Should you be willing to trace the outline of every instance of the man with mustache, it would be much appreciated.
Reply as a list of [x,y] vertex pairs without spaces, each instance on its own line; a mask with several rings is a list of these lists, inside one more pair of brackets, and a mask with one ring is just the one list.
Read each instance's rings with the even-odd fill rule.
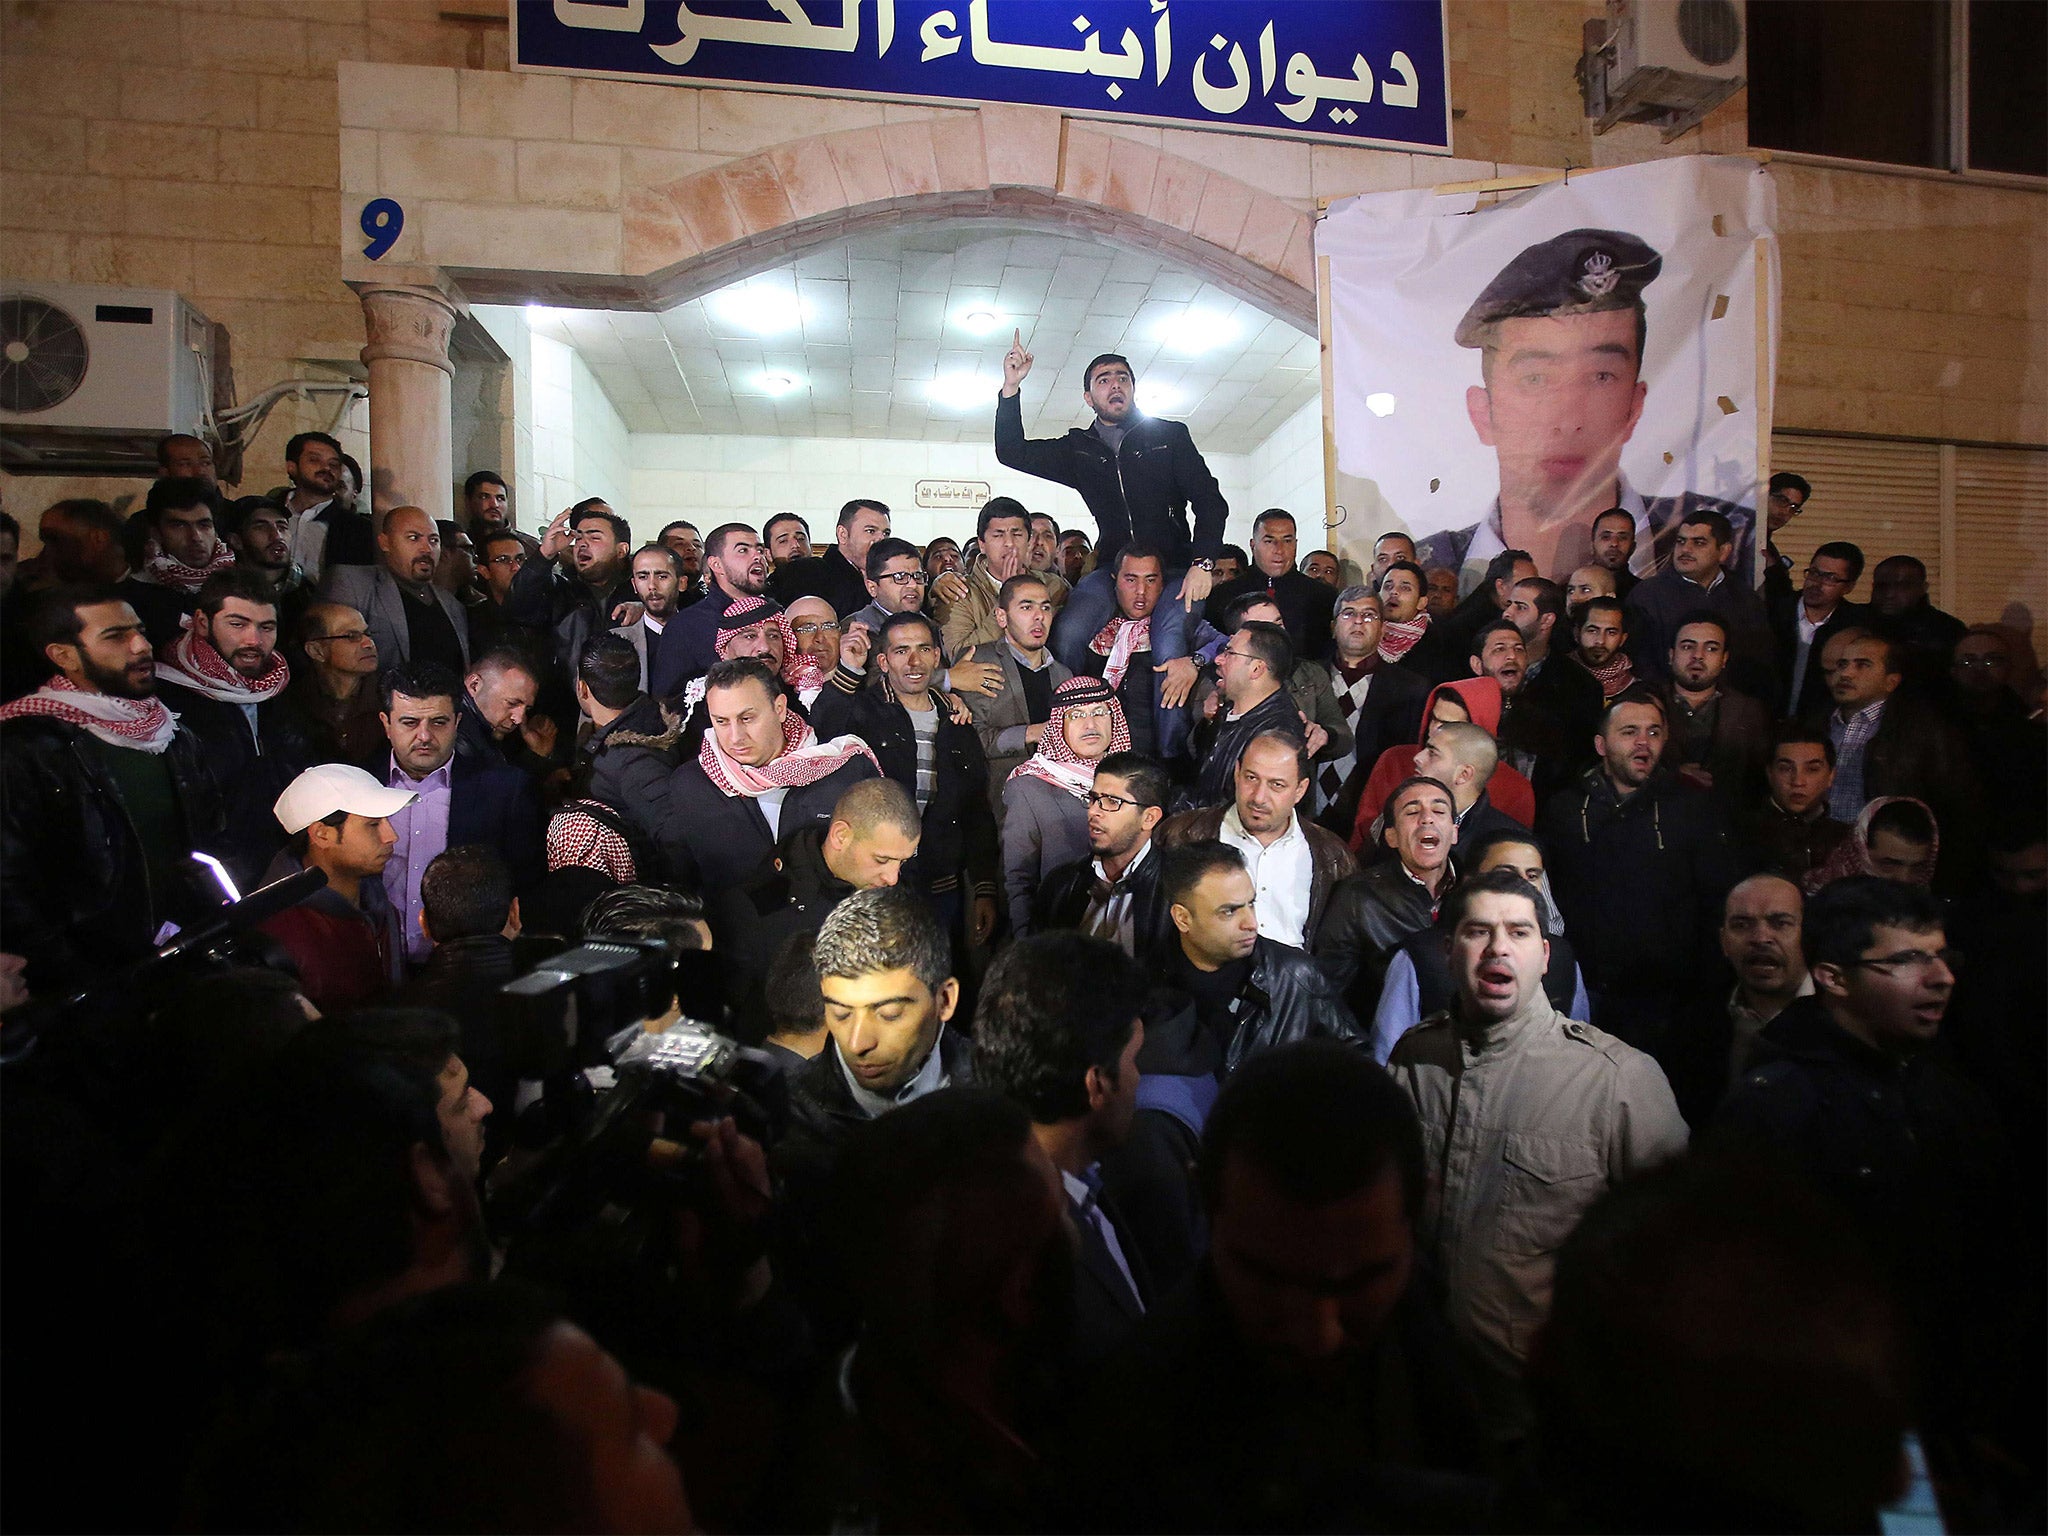
[[703,564],[707,579],[702,598],[676,615],[649,650],[649,692],[660,699],[679,694],[687,683],[706,673],[718,658],[717,635],[725,610],[743,599],[762,597],[768,583],[770,560],[767,549],[751,526],[730,522],[713,529],[704,541]]
[[424,509],[402,505],[385,513],[377,540],[380,564],[366,567],[343,566],[330,569],[323,591],[327,599],[362,613],[379,657],[385,665],[430,663],[460,674],[467,670],[470,652],[467,614],[458,600],[433,582],[441,545],[439,529]]
[[1476,435],[1499,459],[1499,494],[1494,504],[1473,524],[1422,539],[1419,563],[1459,569],[1461,594],[1476,588],[1487,563],[1506,548],[1529,550],[1540,573],[1556,576],[1594,558],[1594,520],[1618,507],[1632,516],[1638,535],[1630,568],[1642,576],[1658,568],[1681,513],[1715,509],[1738,526],[1735,572],[1753,569],[1750,509],[1688,492],[1676,497],[1644,497],[1621,471],[1620,457],[1641,417],[1647,390],[1641,376],[1647,325],[1643,289],[1661,273],[1661,255],[1631,233],[1578,228],[1526,248],[1485,287],[1456,326],[1456,343],[1480,353],[1481,382],[1467,390],[1467,410]]
[[1665,708],[1655,695],[1638,687],[1616,698],[1604,709],[1594,747],[1597,760],[1577,785],[1557,792],[1543,807],[1538,826],[1556,896],[1575,946],[1592,1000],[1593,1024],[1664,1060],[1700,976],[1712,973],[1717,959],[1716,932],[1726,894],[1739,873],[1726,820],[1713,797],[1661,770],[1669,739]]
[[1450,857],[1460,835],[1453,792],[1437,779],[1415,776],[1398,786],[1387,799],[1384,842],[1395,857],[1382,859],[1338,883],[1312,936],[1311,947],[1323,971],[1359,1015],[1370,1016],[1376,1007],[1390,961],[1404,940],[1435,922],[1441,904],[1456,880]]
[[351,506],[343,495],[343,452],[338,440],[322,432],[301,432],[289,438],[285,453],[288,484],[268,491],[268,498],[282,503],[290,515],[289,537],[292,556],[304,570],[309,581],[319,582],[326,573],[339,566],[373,566],[376,557],[371,517]]
[[1421,1022],[1395,1045],[1387,1067],[1415,1104],[1423,1131],[1427,1166],[1439,1175],[1421,1224],[1448,1288],[1450,1322],[1470,1348],[1485,1428],[1499,1442],[1525,1434],[1530,1416],[1519,1378],[1532,1341],[1547,1312],[1557,1251],[1599,1196],[1623,1179],[1685,1151],[1688,1131],[1661,1071],[1646,1055],[1554,1008],[1542,987],[1549,954],[1544,898],[1520,875],[1505,867],[1476,876],[1450,897],[1444,914],[1457,999],[1448,1010]]

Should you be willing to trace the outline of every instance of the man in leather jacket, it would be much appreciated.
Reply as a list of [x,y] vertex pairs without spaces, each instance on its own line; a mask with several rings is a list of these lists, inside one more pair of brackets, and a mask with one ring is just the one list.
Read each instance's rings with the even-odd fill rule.
[[1258,936],[1254,886],[1239,850],[1217,841],[1201,841],[1174,848],[1163,855],[1160,883],[1179,941],[1164,961],[1165,980],[1193,996],[1200,1022],[1223,1046],[1223,1071],[1227,1075],[1252,1056],[1276,1046],[1311,1037],[1333,1037],[1363,1051],[1368,1042],[1349,1007],[1306,952]]
[[1338,884],[1314,936],[1314,954],[1330,982],[1355,1010],[1369,1017],[1376,1008],[1389,963],[1405,939],[1431,926],[1454,879],[1450,858],[1459,836],[1454,796],[1439,780],[1418,776],[1403,782],[1387,799],[1385,839],[1395,857],[1381,860]]

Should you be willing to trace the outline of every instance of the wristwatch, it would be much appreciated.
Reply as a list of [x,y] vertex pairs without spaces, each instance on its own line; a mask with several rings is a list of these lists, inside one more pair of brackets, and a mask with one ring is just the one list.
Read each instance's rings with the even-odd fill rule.
[[1213,558],[1202,558],[1191,561],[1191,568],[1196,568],[1213,573],[1214,563]]

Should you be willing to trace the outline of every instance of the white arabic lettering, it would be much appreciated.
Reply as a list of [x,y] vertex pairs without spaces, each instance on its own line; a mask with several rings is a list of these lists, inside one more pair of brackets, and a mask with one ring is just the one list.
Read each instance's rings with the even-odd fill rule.
[[[801,48],[840,53],[855,52],[860,38],[860,0],[845,0],[842,25],[835,27],[812,23],[797,0],[769,0],[770,5],[784,20],[777,22],[693,13],[686,0],[679,0],[678,9],[679,40],[674,44],[652,45],[651,51],[670,65],[687,65],[702,41],[722,41],[780,48]],[[884,52],[894,35],[893,0],[877,0],[878,40]]]
[[646,0],[629,0],[623,5],[596,3],[592,0],[554,0],[553,13],[557,22],[566,27],[581,29],[624,32],[640,32],[644,23]]
[[1398,82],[1389,80],[1382,94],[1383,103],[1387,106],[1413,108],[1419,105],[1419,83],[1415,68],[1409,56],[1404,51],[1395,51],[1390,59],[1390,71],[1400,78]]
[[1154,25],[1154,57],[1155,85],[1163,85],[1171,66],[1171,45],[1170,18],[1167,12],[1168,0],[1151,0],[1151,7],[1158,17]]
[[940,10],[929,16],[923,24],[920,35],[924,45],[919,62],[927,62],[957,53],[963,41],[959,34],[957,16],[950,10]]
[[[1099,36],[1084,16],[1074,17],[1075,29],[1088,31],[1082,48],[1078,51],[1036,45],[995,42],[988,37],[987,0],[970,0],[970,49],[975,62],[991,67],[1040,70],[1068,74],[1089,74],[1117,79],[1138,79],[1144,71],[1143,46],[1134,30],[1126,26],[1120,41],[1121,53],[1113,55],[1103,52]],[[1111,97],[1121,96],[1121,86],[1110,86]]]
[[[1206,52],[1197,58],[1192,81],[1193,92],[1199,105],[1209,112],[1219,116],[1230,116],[1242,109],[1249,99],[1251,80],[1246,56],[1240,44],[1229,44],[1228,61],[1234,78],[1229,86],[1213,86],[1205,76]],[[1210,47],[1220,51],[1226,46],[1226,39],[1219,34],[1211,37]]]

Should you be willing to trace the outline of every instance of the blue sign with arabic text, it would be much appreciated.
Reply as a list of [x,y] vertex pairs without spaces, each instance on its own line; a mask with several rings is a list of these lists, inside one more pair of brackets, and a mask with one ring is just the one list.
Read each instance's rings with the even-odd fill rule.
[[1132,120],[1448,153],[1450,127],[1443,0],[972,0],[514,0],[513,67],[604,77],[974,104],[999,100]]

